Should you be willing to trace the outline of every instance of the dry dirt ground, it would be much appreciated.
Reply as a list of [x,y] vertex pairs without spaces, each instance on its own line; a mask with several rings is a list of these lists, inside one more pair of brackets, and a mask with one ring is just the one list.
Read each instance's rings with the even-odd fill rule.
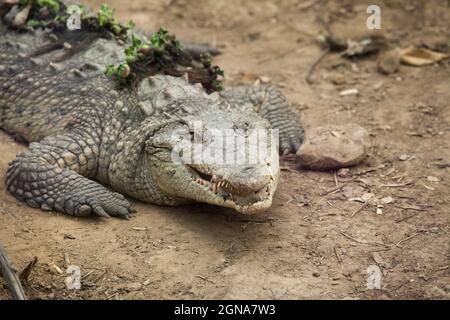
[[[394,75],[386,76],[377,73],[376,56],[355,60],[344,59],[337,54],[328,55],[315,71],[313,86],[303,81],[308,68],[322,51],[314,40],[322,28],[315,19],[318,15],[332,20],[331,27],[337,34],[350,37],[366,31],[366,1],[358,1],[180,0],[145,0],[125,1],[106,1],[117,10],[117,15],[123,22],[132,19],[144,30],[151,31],[163,25],[186,41],[214,43],[224,51],[215,61],[225,69],[228,83],[252,83],[254,77],[266,77],[280,86],[302,115],[305,129],[326,123],[341,124],[353,122],[369,129],[373,145],[367,160],[344,176],[328,172],[315,172],[296,169],[291,162],[286,163],[272,209],[259,216],[241,216],[227,210],[205,205],[172,208],[136,203],[138,214],[129,221],[118,220],[78,219],[32,209],[19,202],[6,192],[4,184],[0,184],[0,238],[19,271],[37,256],[38,262],[30,276],[27,292],[31,298],[44,299],[215,299],[234,298],[299,299],[309,298],[330,299],[450,299],[450,293],[450,148],[450,66],[448,61],[422,68],[403,66]],[[377,1],[382,11],[382,29],[392,47],[425,44],[448,50],[450,35],[450,3],[446,1]],[[0,132],[0,177],[3,182],[7,165],[24,146]],[[82,268],[82,290],[72,292],[65,287],[67,262]],[[358,211],[362,204],[348,199],[372,192],[377,199],[392,197],[394,201],[376,212],[377,200]],[[377,264],[382,270],[382,289],[371,290],[367,288],[368,268]],[[341,97],[339,91],[357,87],[360,95]],[[6,285],[0,282],[0,298],[9,298]],[[337,191],[324,194],[337,184],[345,186]],[[85,1],[96,9],[102,1]]]

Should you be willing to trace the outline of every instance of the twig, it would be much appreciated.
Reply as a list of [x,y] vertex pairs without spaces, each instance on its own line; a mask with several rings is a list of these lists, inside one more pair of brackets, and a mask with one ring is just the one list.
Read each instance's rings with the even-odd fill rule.
[[[335,216],[338,214],[334,213],[322,213],[324,214],[320,214],[319,217],[321,218],[327,216]],[[331,203],[330,206],[332,206]]]
[[348,234],[341,230],[340,233],[345,237],[353,241],[361,244],[370,245],[379,245],[387,247],[389,246],[383,243],[375,242],[369,242],[362,240],[357,239]]
[[418,232],[414,234],[397,242],[395,245],[395,246],[400,247],[401,247],[400,244],[409,240],[419,235],[422,232]]
[[283,166],[285,167],[280,167],[281,172],[282,171],[285,171],[294,173],[298,173],[298,171],[294,169],[287,167]]
[[29,283],[28,282],[28,280],[32,270],[36,264],[38,260],[37,256],[36,258],[35,256],[34,259],[25,267],[21,273],[20,272],[19,279],[25,284]]
[[22,286],[20,280],[10,262],[7,256],[4,248],[0,242],[0,264],[2,275],[11,291],[12,295],[15,300],[28,300]]
[[361,211],[369,204],[370,200],[368,200],[362,204],[357,210],[352,213],[351,217],[353,217]]
[[106,268],[101,274],[94,279],[92,280],[96,283],[106,275],[108,271]]
[[333,248],[333,249],[336,256],[337,260],[339,263],[342,262],[342,259],[339,254],[336,247]]
[[199,275],[197,275],[197,277],[205,281],[205,282],[209,282],[213,284],[216,284],[214,282],[203,276]]
[[273,223],[274,221],[278,221],[278,220],[271,218],[264,219],[264,218],[262,219],[253,219],[255,220],[249,219],[238,219],[234,220],[237,222],[252,223]]
[[381,164],[375,167],[370,167],[366,169],[362,170],[358,172],[354,173],[354,175],[364,175],[364,174],[379,170],[380,169],[382,169],[386,167],[386,165],[385,164]]
[[334,171],[334,175],[335,185],[338,186],[339,186],[339,182],[337,176],[337,171]]
[[346,41],[339,38],[334,35],[329,26],[322,17],[317,17],[318,22],[323,26],[326,32],[324,41],[326,46],[325,50],[321,54],[315,62],[311,65],[305,78],[306,82],[309,84],[313,83],[312,79],[312,75],[315,69],[322,60],[331,52],[340,52],[348,48]]
[[402,187],[412,184],[412,181],[408,181],[404,183],[394,184],[383,184],[378,187],[391,187],[393,188],[398,187]]
[[396,220],[394,221],[397,223],[403,222],[418,215],[418,213],[414,213],[412,214]]
[[326,48],[316,60],[310,67],[306,75],[305,80],[307,83],[308,84],[313,84],[312,78],[313,72],[314,74],[315,69],[324,58],[330,53],[330,49],[328,48]]
[[414,205],[408,205],[404,206],[396,205],[395,207],[406,210],[421,211],[425,211],[426,209],[426,207],[432,207],[431,205],[427,205],[422,207]]
[[322,196],[325,196],[332,193],[337,191],[341,189],[346,185],[344,184],[340,185],[339,185],[331,188],[327,190],[320,194],[318,195]]

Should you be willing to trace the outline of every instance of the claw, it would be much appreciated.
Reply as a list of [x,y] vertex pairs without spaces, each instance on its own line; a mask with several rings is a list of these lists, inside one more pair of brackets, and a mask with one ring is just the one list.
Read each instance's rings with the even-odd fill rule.
[[110,218],[111,216],[105,212],[103,208],[99,206],[95,206],[97,207],[93,207],[93,210],[96,215],[101,217]]

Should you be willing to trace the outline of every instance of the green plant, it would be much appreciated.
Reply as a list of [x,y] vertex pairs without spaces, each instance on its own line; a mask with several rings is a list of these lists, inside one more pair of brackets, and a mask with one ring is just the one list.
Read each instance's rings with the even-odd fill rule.
[[129,75],[131,70],[130,66],[126,63],[123,63],[117,66],[112,65],[108,65],[105,74],[109,76],[113,76],[119,79],[126,79]]
[[126,62],[117,66],[109,65],[106,70],[105,74],[111,76],[121,79],[127,78],[130,74],[134,63],[141,61],[152,52],[156,55],[162,55],[166,50],[166,46],[172,43],[176,50],[177,51],[181,50],[181,44],[173,35],[168,32],[165,28],[161,27],[160,30],[151,37],[150,41],[145,41],[139,36],[135,34],[131,34],[131,45],[125,49]]
[[127,37],[127,32],[135,26],[134,22],[130,20],[126,26],[121,25],[114,17],[114,10],[110,8],[106,4],[102,4],[97,14],[97,18],[98,26],[102,29],[107,29],[111,30],[114,34],[119,36],[124,39]]
[[104,4],[102,4],[97,14],[98,19],[98,23],[100,27],[104,27],[114,22],[113,13],[114,15],[114,10],[108,7],[108,5]]
[[36,3],[40,8],[45,7],[49,8],[49,9],[55,13],[58,13],[60,10],[60,5],[58,1],[56,0],[36,0]]
[[181,42],[178,40],[163,27],[160,27],[159,31],[157,33],[153,34],[150,40],[151,45],[154,50],[158,52],[161,52],[165,50],[165,45],[172,42],[177,50],[182,50]]
[[31,19],[27,21],[27,26],[31,28],[36,28],[40,26],[41,26],[41,21],[40,21],[36,19]]

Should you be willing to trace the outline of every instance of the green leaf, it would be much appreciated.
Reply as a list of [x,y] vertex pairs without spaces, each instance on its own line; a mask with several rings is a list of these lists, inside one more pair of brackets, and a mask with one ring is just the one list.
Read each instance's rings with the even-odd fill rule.
[[130,20],[127,24],[127,29],[132,29],[136,26],[134,22],[135,21]]
[[123,79],[127,77],[129,73],[130,69],[129,65],[126,63],[120,64],[116,71],[116,73],[115,75],[119,78]]
[[214,67],[215,74],[223,77],[224,75],[224,70],[217,66]]
[[114,75],[116,71],[116,67],[113,65],[108,65],[106,69],[105,74],[109,76]]
[[140,37],[140,36],[133,34],[132,37],[132,47],[133,47],[137,48],[141,46],[143,42],[141,38]]
[[27,21],[27,26],[33,28],[39,27],[41,24],[41,22],[39,20],[35,19],[31,19]]
[[102,4],[97,14],[98,18],[99,26],[102,27],[112,23],[113,19],[114,10],[109,8],[108,5],[104,4]]
[[55,13],[58,13],[60,10],[60,6],[57,0],[36,0],[38,7],[46,7],[48,8]]
[[174,40],[175,46],[178,51],[182,51],[183,49],[183,47],[180,41],[179,40],[175,40],[175,42]]
[[164,50],[165,46],[165,45],[168,41],[169,32],[164,28],[162,27],[160,27],[159,31],[152,36],[150,40],[152,46],[155,50],[160,52]]

